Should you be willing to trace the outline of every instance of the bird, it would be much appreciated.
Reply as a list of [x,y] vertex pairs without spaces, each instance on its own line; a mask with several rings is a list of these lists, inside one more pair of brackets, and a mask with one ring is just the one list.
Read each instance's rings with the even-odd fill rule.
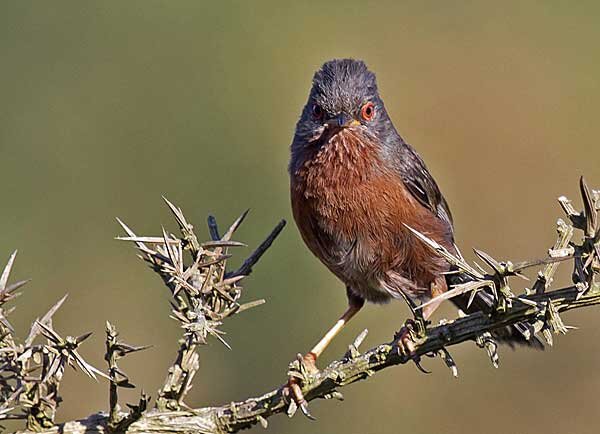
[[[363,61],[351,59],[334,59],[324,63],[314,75],[307,102],[297,123],[292,143],[289,167],[291,207],[296,225],[306,246],[346,287],[348,306],[337,322],[303,358],[304,362],[315,369],[315,362],[332,340],[367,302],[382,304],[397,299],[404,300],[415,313],[419,304],[429,301],[458,283],[449,263],[416,238],[409,227],[432,239],[453,254],[459,254],[455,243],[453,218],[448,204],[421,156],[398,133],[379,94],[376,77]],[[469,306],[468,295],[451,299],[462,311],[489,310],[492,304],[490,294],[481,290]],[[515,326],[497,332],[495,336],[500,342],[538,347],[542,344],[538,339],[529,339]],[[434,302],[417,315],[426,322],[439,304]],[[414,344],[406,332],[399,341],[409,353],[414,351]]]

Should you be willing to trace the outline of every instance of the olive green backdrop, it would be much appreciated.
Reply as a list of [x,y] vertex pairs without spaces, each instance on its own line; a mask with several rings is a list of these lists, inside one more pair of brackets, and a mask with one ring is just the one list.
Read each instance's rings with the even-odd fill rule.
[[[328,58],[350,56],[365,59],[378,76],[381,91],[398,130],[424,156],[454,211],[458,241],[465,252],[476,246],[498,257],[518,260],[542,256],[554,239],[554,222],[561,213],[554,200],[560,193],[576,197],[578,176],[585,173],[591,185],[600,186],[600,57],[600,8],[596,2],[344,2],[205,2],[201,1],[55,2],[4,1],[0,6],[0,256],[3,262],[14,248],[20,249],[13,278],[33,277],[11,318],[23,337],[29,324],[67,291],[71,295],[55,320],[61,333],[95,332],[80,352],[97,366],[102,366],[104,320],[111,319],[128,342],[155,345],[150,351],[129,358],[122,364],[134,382],[154,396],[174,355],[179,329],[168,317],[168,296],[159,279],[136,258],[131,246],[112,240],[121,232],[113,217],[119,216],[140,233],[159,234],[161,223],[175,229],[161,198],[163,194],[182,207],[204,235],[205,214],[213,212],[224,226],[248,206],[253,209],[237,238],[254,246],[281,217],[291,222],[246,284],[247,300],[265,297],[269,303],[231,320],[225,325],[232,352],[213,340],[201,353],[202,368],[186,403],[195,406],[224,403],[264,392],[284,381],[287,364],[298,352],[307,350],[345,307],[345,290],[306,250],[291,220],[286,169],[289,143],[315,69]],[[307,432],[360,434],[413,433],[596,433],[600,354],[600,309],[567,314],[566,321],[582,328],[561,339],[547,353],[501,350],[501,369],[494,370],[483,352],[470,343],[453,349],[461,377],[455,381],[438,359],[424,362],[434,373],[426,377],[410,365],[388,370],[344,390],[346,402],[315,401],[311,408],[319,422],[273,416],[269,432],[290,434]],[[325,355],[322,363],[343,353],[356,334],[368,326],[367,346],[388,340],[408,314],[402,303],[368,307],[359,315]],[[65,377],[59,420],[69,420],[107,407],[107,387],[70,370]],[[123,395],[133,402],[137,392]],[[448,307],[440,315],[454,314]]]

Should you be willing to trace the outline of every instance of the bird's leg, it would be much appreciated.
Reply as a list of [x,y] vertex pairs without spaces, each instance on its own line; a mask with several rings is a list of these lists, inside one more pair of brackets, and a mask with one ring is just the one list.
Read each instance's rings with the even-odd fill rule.
[[284,393],[290,395],[297,405],[307,417],[312,418],[308,410],[308,406],[301,389],[301,383],[304,382],[306,374],[313,374],[317,372],[316,361],[333,340],[356,313],[363,307],[364,303],[363,299],[352,294],[348,287],[347,292],[349,305],[346,310],[334,325],[307,354],[298,357],[299,369],[299,374],[295,372],[291,372]]
[[409,305],[414,318],[416,333],[418,338],[422,338],[426,337],[426,330],[429,318],[433,312],[433,310],[428,310],[427,307],[424,309],[418,309],[414,301]]
[[364,300],[353,296],[349,296],[349,305],[347,309],[340,318],[334,325],[321,339],[310,351],[307,355],[315,362],[318,357],[320,356],[333,340],[356,313],[361,309],[364,304]]

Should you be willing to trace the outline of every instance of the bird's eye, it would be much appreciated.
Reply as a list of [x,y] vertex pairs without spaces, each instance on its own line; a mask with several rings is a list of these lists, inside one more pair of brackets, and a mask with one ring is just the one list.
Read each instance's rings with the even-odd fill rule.
[[361,117],[366,121],[370,121],[373,117],[375,113],[375,108],[373,103],[371,102],[367,102],[369,103],[364,104],[361,109]]
[[316,104],[313,104],[312,109],[312,114],[314,119],[319,120],[323,118],[324,112],[320,105]]

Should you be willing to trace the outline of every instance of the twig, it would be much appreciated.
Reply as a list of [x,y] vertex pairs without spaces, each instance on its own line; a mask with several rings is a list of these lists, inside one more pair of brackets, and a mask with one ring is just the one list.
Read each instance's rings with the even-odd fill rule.
[[146,409],[150,399],[146,394],[142,392],[139,404],[136,406],[127,405],[132,409],[129,414],[123,416],[120,412],[120,408],[118,404],[118,388],[135,388],[135,385],[130,382],[129,377],[117,366],[117,361],[129,354],[147,349],[150,346],[134,346],[118,341],[118,333],[114,325],[107,321],[106,324],[106,348],[105,359],[109,367],[110,386],[109,387],[109,412],[107,428],[109,432],[121,432],[138,419]]
[[259,261],[262,256],[268,249],[286,225],[286,220],[281,220],[268,236],[256,249],[243,263],[238,270],[226,274],[227,277],[242,276],[246,276],[250,275],[252,271],[252,267]]
[[[63,338],[53,329],[52,318],[65,300],[66,296],[61,299],[40,319],[35,320],[23,344],[16,344],[15,332],[6,317],[11,310],[5,311],[2,306],[19,295],[16,291],[28,281],[22,281],[11,284],[7,283],[16,255],[16,250],[10,257],[6,266],[0,276],[0,419],[26,419],[26,427],[31,430],[42,430],[53,426],[56,411],[62,400],[59,394],[60,385],[66,366],[77,367],[92,378],[103,374],[83,359],[76,350],[92,333],[86,333],[80,336]],[[45,344],[35,344],[38,337],[46,338]]]
[[[180,238],[163,229],[161,237],[137,236],[129,227],[118,220],[128,236],[117,238],[135,243],[143,258],[162,279],[170,290],[173,296],[171,317],[177,320],[184,331],[176,357],[158,394],[155,406],[161,410],[179,410],[187,407],[184,402],[184,398],[191,388],[193,379],[199,368],[198,346],[207,344],[207,337],[211,335],[228,347],[230,347],[222,337],[224,333],[220,328],[224,319],[264,303],[264,299],[242,304],[238,303],[242,293],[241,280],[252,271],[253,267],[270,246],[286,223],[282,221],[250,256],[237,272],[227,273],[228,248],[241,247],[245,244],[230,239],[248,214],[248,209],[233,223],[223,236],[219,236],[218,226],[215,218],[210,215],[207,222],[211,241],[201,243],[180,207],[163,198],[176,219],[181,232]],[[189,261],[184,255],[184,250],[189,252]]]

